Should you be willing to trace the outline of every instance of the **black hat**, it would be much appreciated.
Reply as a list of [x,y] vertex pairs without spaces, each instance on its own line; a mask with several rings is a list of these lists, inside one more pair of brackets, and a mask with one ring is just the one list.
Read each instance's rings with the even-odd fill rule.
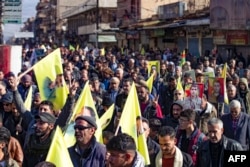
[[2,104],[3,102],[8,103],[12,103],[13,101],[13,97],[12,93],[7,93],[3,95],[1,99]]
[[103,98],[102,105],[104,106],[108,106],[108,107],[112,105],[113,103],[112,99],[110,98],[112,97],[106,96]]
[[80,119],[80,120],[84,120],[85,121],[89,123],[87,124],[89,124],[97,129],[97,126],[95,118],[91,116],[79,116],[74,120],[76,121]]
[[48,123],[53,123],[53,125],[56,121],[56,117],[53,115],[47,112],[44,112],[40,113],[41,114],[35,116],[35,119],[41,119],[43,122]]

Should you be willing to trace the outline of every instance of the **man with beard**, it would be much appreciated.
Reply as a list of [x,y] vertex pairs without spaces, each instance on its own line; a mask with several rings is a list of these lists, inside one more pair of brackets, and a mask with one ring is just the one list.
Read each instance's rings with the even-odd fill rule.
[[180,114],[183,110],[182,101],[178,100],[173,103],[172,104],[170,108],[170,114],[169,114],[165,117],[162,119],[162,125],[165,126],[169,126],[174,128],[175,130],[179,124],[179,120],[178,122],[180,115]]
[[167,126],[165,126],[161,128],[159,132],[159,143],[161,150],[157,155],[156,158],[156,167],[166,167],[164,166],[173,167],[177,167],[175,166],[182,167],[192,167],[193,165],[192,158],[188,154],[181,151],[176,145],[176,137],[175,139],[176,134],[175,130],[171,127]]
[[54,123],[56,122],[56,118],[51,114],[47,112],[41,112],[43,113],[39,113],[39,115],[35,116],[36,122],[35,132],[30,135],[27,139],[27,141],[25,145],[24,146],[24,161],[23,166],[28,167],[33,167],[38,163],[45,160],[50,147],[51,142],[53,138],[54,130]]
[[78,116],[75,120],[75,127],[74,125],[75,132],[76,144],[68,149],[74,167],[104,167],[105,165],[105,160],[106,150],[105,146],[96,141],[96,139],[94,135],[97,128],[97,125],[94,117],[92,116]]
[[137,89],[138,97],[140,105],[141,112],[143,117],[147,119],[159,117],[161,116],[161,109],[158,103],[158,97],[150,97],[149,90],[146,84],[142,83],[137,87]]

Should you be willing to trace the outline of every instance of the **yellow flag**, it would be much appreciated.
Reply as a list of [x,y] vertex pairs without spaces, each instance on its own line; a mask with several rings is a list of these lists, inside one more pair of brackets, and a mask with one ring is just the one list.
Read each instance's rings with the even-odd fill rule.
[[221,77],[224,78],[224,102],[227,104],[229,104],[229,101],[226,88],[226,84],[227,70],[227,63],[225,63],[222,71]]
[[[103,142],[102,137],[102,130],[100,120],[97,114],[95,106],[91,93],[89,85],[89,83],[88,81],[85,85],[83,90],[82,91],[74,108],[73,113],[71,117],[68,125],[65,132],[64,137],[65,140],[68,147],[69,147],[75,144],[75,139],[74,132],[75,132],[73,127],[74,125],[74,121],[77,116],[84,115],[92,116],[95,115],[96,122],[98,127],[95,133],[96,140],[102,143]],[[88,110],[89,112],[89,108],[90,109],[93,110],[88,113],[86,111]]]
[[226,79],[227,73],[227,63],[225,63],[223,67],[223,68],[221,76],[222,78]]
[[177,81],[177,85],[176,90],[184,91],[182,90],[184,90],[182,86],[181,80],[180,77]]
[[103,131],[108,125],[109,125],[113,115],[115,106],[114,104],[110,106],[108,110],[104,113],[100,119],[100,123]]
[[156,70],[159,75],[160,73],[160,61],[149,61],[148,72],[148,77],[150,75],[152,67],[156,67]]
[[28,94],[24,103],[24,105],[26,109],[26,111],[30,111],[31,110],[32,100],[32,86],[30,86],[28,93]]
[[79,43],[78,45],[77,43],[76,50],[78,51],[80,47]]
[[103,48],[99,51],[101,51],[100,54],[101,56],[105,56],[105,48]]
[[68,89],[63,77],[63,73],[60,49],[57,49],[38,62],[38,63],[33,66],[40,94],[42,100],[48,100],[52,102],[56,111],[61,109],[64,105],[66,101],[68,93]]
[[151,75],[147,81],[146,82],[149,89],[149,93],[153,92],[152,91],[154,78],[154,74],[151,74]]
[[69,50],[74,51],[75,51],[75,48],[71,45],[69,45]]
[[64,140],[62,132],[59,126],[57,126],[52,142],[50,146],[49,152],[48,152],[47,156],[46,161],[50,162],[56,165],[56,167],[65,167],[65,166],[69,167],[73,167],[73,163],[72,162],[67,148]]
[[[150,162],[147,145],[146,142],[145,134],[143,133],[138,136],[137,135],[137,126],[136,121],[137,117],[141,117],[141,113],[139,103],[137,94],[135,84],[133,83],[125,104],[123,110],[118,126],[119,127],[121,128],[122,133],[126,133],[134,138],[136,145],[140,154],[144,157],[145,163],[146,165],[150,164]],[[129,115],[129,119],[128,121],[128,117]]]
[[145,54],[145,50],[143,46],[141,49],[141,50],[140,54],[144,56]]

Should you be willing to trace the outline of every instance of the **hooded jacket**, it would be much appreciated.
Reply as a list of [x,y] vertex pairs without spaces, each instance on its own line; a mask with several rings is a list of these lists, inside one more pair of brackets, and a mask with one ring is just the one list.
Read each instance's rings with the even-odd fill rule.
[[182,101],[178,100],[178,101],[173,102],[170,108],[170,112],[166,117],[162,119],[162,125],[165,126],[170,126],[174,128],[175,130],[179,124],[179,122],[177,118],[176,120],[173,116],[173,106],[176,105],[177,105],[181,107],[181,109],[183,109],[182,102]]
[[250,93],[248,85],[248,82],[246,78],[240,78],[240,79],[239,83],[243,83],[246,87],[246,90],[242,90],[239,86],[239,94],[241,98],[242,98],[245,105],[246,111],[249,115],[250,113]]

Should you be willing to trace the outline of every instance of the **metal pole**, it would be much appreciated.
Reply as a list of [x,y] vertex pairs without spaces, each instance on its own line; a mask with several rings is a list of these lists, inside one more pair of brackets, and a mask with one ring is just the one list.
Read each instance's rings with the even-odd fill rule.
[[96,0],[96,47],[98,50],[98,38],[99,24],[99,0]]

